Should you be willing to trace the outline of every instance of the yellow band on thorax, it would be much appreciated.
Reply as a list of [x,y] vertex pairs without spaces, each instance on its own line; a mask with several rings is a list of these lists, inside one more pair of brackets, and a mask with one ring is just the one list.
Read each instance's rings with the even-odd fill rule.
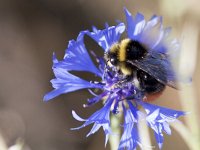
[[125,39],[121,41],[120,46],[119,54],[118,58],[119,56],[119,61],[122,62],[126,60],[126,48],[128,44],[130,41],[130,39]]

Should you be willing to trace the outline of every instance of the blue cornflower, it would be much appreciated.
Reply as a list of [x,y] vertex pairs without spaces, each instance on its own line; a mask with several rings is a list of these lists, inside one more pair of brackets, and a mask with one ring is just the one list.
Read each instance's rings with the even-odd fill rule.
[[[103,103],[103,107],[92,115],[87,119],[83,119],[76,114],[73,110],[72,115],[76,120],[85,122],[84,124],[77,128],[73,128],[73,130],[79,129],[88,125],[93,124],[93,127],[87,136],[95,133],[102,127],[105,133],[106,138],[105,143],[106,145],[110,134],[113,134],[110,125],[110,115],[123,111],[124,116],[123,131],[119,146],[119,150],[125,149],[130,150],[136,149],[138,145],[141,146],[137,128],[140,115],[146,121],[148,126],[154,131],[156,140],[160,149],[161,149],[163,142],[163,131],[167,134],[171,134],[171,131],[169,127],[169,122],[175,121],[179,117],[185,114],[185,112],[169,109],[144,102],[145,96],[144,92],[137,87],[133,82],[128,81],[117,86],[125,77],[114,67],[113,68],[106,64],[103,56],[96,56],[92,51],[92,54],[96,59],[98,66],[95,66],[90,57],[84,43],[84,37],[85,35],[89,36],[97,42],[103,49],[106,54],[114,44],[118,43],[122,34],[126,30],[128,38],[132,40],[137,41],[148,47],[148,53],[153,56],[157,54],[169,55],[170,51],[168,50],[178,50],[178,44],[176,40],[172,40],[169,38],[170,28],[163,28],[162,23],[162,17],[157,16],[153,16],[150,20],[146,21],[141,13],[137,13],[134,18],[126,8],[125,12],[127,24],[121,22],[114,26],[110,26],[106,25],[105,29],[100,30],[93,26],[93,31],[88,31],[88,30],[80,32],[76,40],[71,40],[65,52],[64,58],[61,61],[57,60],[55,54],[53,56],[53,69],[55,76],[51,81],[54,90],[44,96],[44,100],[47,101],[54,98],[58,95],[82,89],[89,89],[90,93],[95,97],[88,99],[88,103],[83,106],[86,107],[90,106],[100,101]],[[175,79],[174,71],[172,69],[169,59],[162,60],[158,65],[162,66],[166,71],[165,73],[167,77],[166,81],[174,81]],[[85,71],[93,73],[95,76],[99,77],[99,81],[86,81],[70,73],[70,71]],[[100,89],[102,92],[98,95],[93,92],[92,89]],[[143,107],[145,111],[142,111],[141,107]]]

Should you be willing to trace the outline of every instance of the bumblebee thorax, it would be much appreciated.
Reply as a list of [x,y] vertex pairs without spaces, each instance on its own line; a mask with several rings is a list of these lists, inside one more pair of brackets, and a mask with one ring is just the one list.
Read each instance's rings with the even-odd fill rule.
[[125,39],[121,41],[120,45],[119,56],[119,60],[121,61],[125,61],[129,60],[130,61],[140,59],[144,56],[147,52],[146,48],[139,42],[134,40],[129,39]]

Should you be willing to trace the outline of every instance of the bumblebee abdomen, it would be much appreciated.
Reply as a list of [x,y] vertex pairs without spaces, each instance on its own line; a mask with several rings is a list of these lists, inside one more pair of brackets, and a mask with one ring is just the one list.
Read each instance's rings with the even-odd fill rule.
[[137,78],[140,84],[140,88],[144,90],[146,93],[150,94],[160,92],[164,90],[165,89],[165,85],[161,83],[151,76],[145,72],[141,70],[138,70],[137,73]]

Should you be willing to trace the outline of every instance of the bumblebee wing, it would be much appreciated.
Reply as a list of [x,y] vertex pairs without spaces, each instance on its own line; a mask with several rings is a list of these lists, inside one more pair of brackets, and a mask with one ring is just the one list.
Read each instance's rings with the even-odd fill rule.
[[147,54],[143,59],[134,61],[127,61],[131,64],[142,70],[147,73],[153,77],[158,81],[173,88],[177,89],[176,82],[175,74],[172,68],[172,66],[169,60],[166,55],[161,54],[157,53],[158,54],[154,53],[156,54]]

